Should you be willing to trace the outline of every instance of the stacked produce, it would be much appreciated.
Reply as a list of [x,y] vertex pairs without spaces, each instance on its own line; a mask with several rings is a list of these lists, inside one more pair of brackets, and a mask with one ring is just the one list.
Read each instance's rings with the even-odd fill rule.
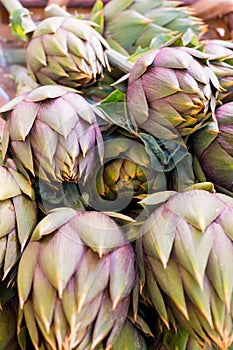
[[46,10],[48,18],[34,25],[30,16],[30,35],[26,30],[24,11],[16,0],[6,7],[10,11],[13,31],[20,39],[27,40],[23,66],[12,66],[12,75],[15,79],[17,96],[0,108],[0,172],[1,178],[0,203],[0,349],[81,350],[157,349],[170,350],[233,350],[233,154],[232,43],[201,39],[208,27],[189,10],[172,0],[110,0],[105,6],[98,0],[87,17],[75,16],[56,6]]

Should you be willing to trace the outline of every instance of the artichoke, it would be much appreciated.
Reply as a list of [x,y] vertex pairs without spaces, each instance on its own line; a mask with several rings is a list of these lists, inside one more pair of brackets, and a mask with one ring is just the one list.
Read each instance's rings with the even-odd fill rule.
[[167,182],[166,175],[162,166],[158,163],[158,170],[153,169],[149,155],[144,145],[135,138],[125,137],[119,134],[115,134],[113,138],[106,139],[104,143],[104,157],[103,164],[95,164],[94,171],[90,179],[81,190],[82,193],[87,192],[89,196],[89,203],[92,208],[103,211],[120,211],[125,210],[130,207],[132,209],[138,206],[135,204],[138,202],[137,197],[141,195],[147,195],[156,191],[163,191],[167,189]]
[[194,167],[196,176],[200,182],[206,179],[214,183],[218,190],[227,194],[233,197],[233,102],[224,104],[216,109],[216,116],[219,131],[215,131],[215,125],[211,124],[207,127],[193,134],[192,141],[192,145],[194,157]]
[[74,17],[52,17],[44,20],[40,23],[35,31],[31,40],[28,45],[26,55],[27,66],[30,73],[34,79],[42,84],[56,84],[68,86],[76,88],[87,86],[96,82],[97,79],[102,76],[105,68],[109,69],[107,57],[105,52],[108,47],[108,45],[104,38],[93,28],[94,23],[84,20],[78,19]]
[[154,134],[161,138],[161,135],[167,135],[164,137],[174,137],[177,130],[180,135],[185,136],[189,135],[201,127],[210,120],[215,106],[216,93],[220,90],[220,85],[216,76],[204,61],[207,57],[199,51],[188,47],[164,47],[157,50],[153,50],[148,53],[141,56],[135,64],[129,75],[127,94],[127,101],[129,113],[133,123]]
[[208,54],[210,66],[217,76],[221,85],[223,89],[219,95],[217,99],[225,103],[233,100],[233,43],[229,41],[219,40],[206,40],[204,43],[204,52]]
[[206,26],[203,21],[199,18],[192,16],[190,7],[178,7],[179,3],[177,1],[145,0],[112,0],[107,3],[104,8],[105,29],[104,34],[111,47],[123,53],[132,53],[139,47],[145,48],[150,45],[151,40],[161,34],[168,35],[172,35],[180,33],[184,33],[191,28],[195,34],[201,37],[206,30]]
[[7,121],[4,133],[3,141],[4,155],[7,149],[8,149],[22,166],[31,172],[31,174],[46,182],[77,181],[80,176],[87,176],[90,174],[94,156],[94,147],[97,147],[97,157],[103,158],[103,144],[101,132],[97,122],[97,116],[92,106],[81,96],[74,91],[70,89],[60,86],[46,85],[48,86],[40,86],[30,91],[24,93],[18,96],[0,109],[3,116]]
[[[149,197],[143,202],[148,208],[152,205],[158,205],[141,228],[141,240],[144,257],[146,281],[144,288],[161,318],[169,329],[175,319],[195,339],[201,344],[206,344],[224,350],[231,346],[233,339],[233,274],[232,270],[233,260],[233,199],[223,194],[213,193],[202,190],[191,190],[178,193],[174,192],[163,193]],[[144,284],[143,273],[140,281]]]
[[38,224],[33,233],[31,240],[21,258],[18,273],[18,290],[20,306],[19,317],[19,337],[23,342],[23,326],[25,322],[34,347],[38,349],[43,345],[47,348],[55,350],[70,349],[96,349],[97,345],[103,341],[106,343],[106,349],[110,349],[123,326],[127,316],[129,307],[130,295],[136,281],[135,260],[133,249],[129,243],[120,227],[106,214],[91,211],[82,213],[69,208],[57,208],[52,211]]

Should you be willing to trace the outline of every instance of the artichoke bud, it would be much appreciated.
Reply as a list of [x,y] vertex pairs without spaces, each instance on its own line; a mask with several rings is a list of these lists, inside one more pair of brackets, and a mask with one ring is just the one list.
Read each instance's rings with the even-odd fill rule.
[[[145,260],[146,288],[150,300],[165,323],[169,327],[168,309],[173,316],[184,328],[190,336],[194,336],[200,344],[208,343],[221,349],[229,348],[233,342],[232,335],[233,320],[232,313],[233,284],[231,268],[233,261],[233,239],[231,220],[224,223],[226,212],[232,217],[233,209],[233,203],[232,198],[222,194],[211,193],[203,190],[197,189],[178,193],[172,192],[163,205],[158,206],[141,228],[142,244]],[[153,199],[149,202],[152,206]],[[156,203],[156,195],[153,202]],[[220,253],[224,250],[225,254]]]
[[34,32],[32,39],[28,44],[26,56],[27,66],[34,79],[42,84],[56,84],[68,86],[75,88],[79,88],[86,87],[94,83],[102,76],[105,69],[110,69],[106,53],[109,46],[105,40],[94,28],[94,23],[70,16],[71,17],[51,17],[42,21]]
[[20,309],[23,314],[19,326],[19,331],[25,322],[32,342],[36,348],[42,341],[46,346],[75,349],[87,343],[91,350],[103,341],[113,344],[126,319],[128,313],[130,296],[136,282],[135,258],[133,248],[129,243],[120,227],[106,214],[95,212],[77,212],[70,208],[58,208],[53,210],[43,219],[39,222],[34,231],[31,240],[23,254],[20,262],[18,274],[18,288],[20,304]]
[[203,61],[206,57],[204,54],[194,49],[186,47],[163,47],[157,50],[153,50],[141,56],[135,64],[130,73],[127,91],[127,103],[130,117],[136,128],[140,126],[154,135],[164,135],[166,139],[174,137],[177,133],[186,137],[214,120],[213,114],[217,95],[221,89],[218,79],[212,70],[207,68],[207,64]]
[[74,90],[60,86],[47,85],[45,86],[40,86],[17,97],[1,108],[0,112],[8,120],[2,142],[3,143],[4,157],[8,149],[21,166],[43,181],[54,184],[65,181],[77,181],[82,176],[84,178],[89,177],[94,160],[94,156],[101,160],[103,157],[103,141],[101,131],[97,121],[97,116],[91,105],[81,96]]

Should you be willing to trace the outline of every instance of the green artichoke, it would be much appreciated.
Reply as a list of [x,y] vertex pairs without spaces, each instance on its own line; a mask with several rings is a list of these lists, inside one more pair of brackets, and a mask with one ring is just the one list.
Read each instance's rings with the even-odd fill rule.
[[172,35],[180,33],[184,33],[191,28],[195,34],[201,37],[206,30],[206,26],[204,24],[202,19],[192,16],[190,9],[187,7],[177,7],[181,4],[176,1],[152,0],[111,0],[104,7],[105,30],[104,35],[112,48],[123,53],[132,53],[139,47],[145,48],[149,46],[152,39],[158,36],[159,34]]
[[31,240],[21,258],[18,273],[18,290],[20,306],[19,317],[19,338],[23,341],[23,326],[25,321],[33,346],[38,350],[43,343],[45,348],[56,350],[71,349],[90,349],[94,350],[99,343],[106,341],[106,349],[110,349],[122,328],[127,317],[131,292],[136,282],[135,259],[133,250],[120,227],[106,214],[91,211],[82,213],[69,208],[57,208],[49,213],[37,226],[34,231]]
[[[143,201],[143,205],[151,206],[156,204],[157,207],[141,228],[142,244],[145,266],[145,279],[146,283],[144,287],[158,313],[168,328],[174,319],[195,339],[201,344],[207,343],[211,346],[224,350],[231,346],[233,339],[233,228],[232,222],[233,216],[233,199],[223,194],[212,193],[202,190],[191,190],[183,192],[171,192],[155,194]],[[144,285],[143,273],[140,281]]]
[[207,179],[215,184],[216,188],[220,191],[232,196],[233,196],[233,102],[224,104],[216,109],[216,117],[219,131],[215,131],[215,125],[213,124],[193,134],[192,141],[192,151],[195,157],[194,160],[194,166],[196,177],[201,181]]
[[97,155],[101,160],[103,156],[103,142],[101,132],[97,122],[97,116],[93,107],[81,96],[73,90],[60,86],[46,85],[48,86],[40,86],[30,91],[18,96],[0,109],[1,114],[7,121],[4,133],[3,142],[4,156],[7,148],[22,166],[40,179],[47,182],[77,181],[80,175],[88,176],[91,171],[94,155],[94,147],[98,149]]
[[162,165],[158,164],[158,170],[152,169],[151,160],[144,145],[132,137],[130,138],[114,134],[114,138],[106,139],[104,143],[104,157],[103,164],[95,164],[95,169],[90,179],[81,190],[82,193],[86,191],[89,195],[89,203],[92,208],[103,211],[119,211],[126,210],[130,204],[131,209],[137,207],[138,196],[143,195],[147,195],[156,191],[163,191],[167,189],[167,178]]
[[154,135],[158,134],[159,139],[164,133],[168,139],[175,136],[177,130],[180,135],[185,136],[189,135],[210,121],[215,105],[216,94],[220,89],[219,81],[216,76],[205,62],[206,56],[197,50],[186,47],[164,47],[142,55],[136,62],[129,75],[127,94],[127,102],[129,113],[133,123],[152,133]]
[[96,82],[98,78],[102,76],[105,68],[109,69],[108,59],[105,52],[108,47],[108,45],[104,38],[93,28],[94,23],[84,20],[80,20],[74,17],[51,17],[42,21],[34,32],[33,36],[27,47],[26,59],[28,69],[34,79],[42,84],[56,84],[68,86],[76,88],[87,86]]

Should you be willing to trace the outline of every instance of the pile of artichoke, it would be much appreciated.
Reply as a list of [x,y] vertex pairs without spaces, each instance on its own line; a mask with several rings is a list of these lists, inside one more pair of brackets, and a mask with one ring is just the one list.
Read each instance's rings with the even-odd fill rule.
[[171,0],[110,0],[104,5],[101,0],[97,0],[88,15],[76,16],[56,6],[46,10],[47,18],[36,24],[29,35],[25,29],[25,13],[16,0],[7,8],[11,13],[11,26],[19,39],[27,40],[24,59],[21,65],[11,66],[17,95],[0,109],[0,349],[43,350],[203,350],[233,350],[233,80],[233,43],[203,39],[208,29],[201,19],[195,17],[189,8]]

